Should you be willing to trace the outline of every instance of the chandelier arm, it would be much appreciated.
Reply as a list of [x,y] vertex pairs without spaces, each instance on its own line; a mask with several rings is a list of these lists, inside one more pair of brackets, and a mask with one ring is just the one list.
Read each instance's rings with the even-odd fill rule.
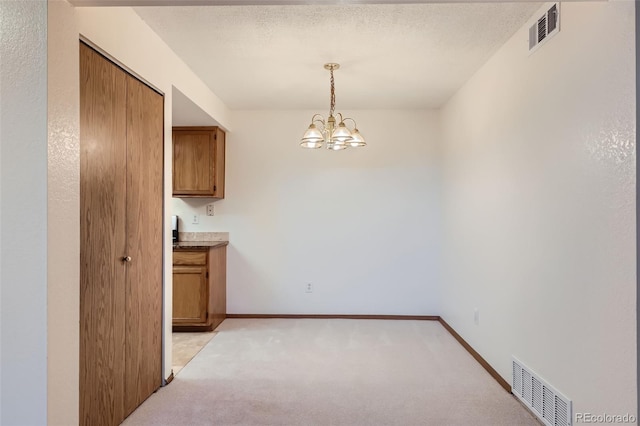
[[347,117],[342,120],[343,122],[349,120],[351,120],[354,124],[354,129],[358,128],[357,127],[356,121],[353,118]]
[[[318,122],[322,122],[320,123],[324,124],[324,117],[320,114],[314,114],[311,121],[313,123]],[[320,119],[316,119],[316,117],[320,117]]]

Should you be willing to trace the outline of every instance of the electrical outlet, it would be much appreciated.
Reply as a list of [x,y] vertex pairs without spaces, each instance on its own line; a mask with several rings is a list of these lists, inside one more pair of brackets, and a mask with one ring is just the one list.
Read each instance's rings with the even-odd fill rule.
[[479,310],[478,308],[474,308],[474,321],[475,325],[479,325]]
[[195,225],[199,224],[199,215],[193,215],[192,224],[196,224]]
[[208,204],[207,207],[206,212],[207,216],[214,216],[214,204],[212,203],[213,204]]
[[308,293],[312,293],[313,291],[313,284],[309,282],[305,284],[305,292]]

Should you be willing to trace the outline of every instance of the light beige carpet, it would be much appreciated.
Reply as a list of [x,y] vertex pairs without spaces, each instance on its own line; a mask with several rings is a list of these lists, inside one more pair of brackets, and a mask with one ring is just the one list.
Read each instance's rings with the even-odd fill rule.
[[338,425],[352,426],[401,425],[466,425],[509,426],[540,425],[533,416],[511,395],[504,391],[437,321],[404,321],[317,319],[228,319],[217,329],[218,334],[181,372],[171,384],[155,393],[125,421],[125,425]]

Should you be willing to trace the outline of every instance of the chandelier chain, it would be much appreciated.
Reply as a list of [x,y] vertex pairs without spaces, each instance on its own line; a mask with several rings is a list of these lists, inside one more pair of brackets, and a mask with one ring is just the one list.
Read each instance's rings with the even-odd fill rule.
[[333,68],[331,68],[330,71],[330,81],[331,85],[330,96],[330,116],[334,116],[335,104],[335,98],[334,79]]

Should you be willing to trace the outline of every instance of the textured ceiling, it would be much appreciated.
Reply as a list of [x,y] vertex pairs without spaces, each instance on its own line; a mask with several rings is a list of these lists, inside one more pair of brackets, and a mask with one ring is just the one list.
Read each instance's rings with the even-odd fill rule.
[[325,62],[339,62],[342,68],[335,72],[337,109],[400,108],[424,108],[441,106],[515,31],[527,22],[541,3],[443,4],[250,6],[139,7],[134,9],[147,23],[231,109],[327,109],[329,101],[329,72],[322,67]]

